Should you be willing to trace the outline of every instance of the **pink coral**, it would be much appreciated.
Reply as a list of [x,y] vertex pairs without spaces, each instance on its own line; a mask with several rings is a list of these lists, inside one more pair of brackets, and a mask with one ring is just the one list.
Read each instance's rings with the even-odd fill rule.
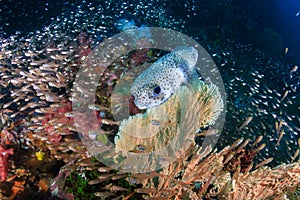
[[13,155],[13,151],[12,147],[11,149],[5,149],[4,146],[0,145],[0,178],[1,182],[5,181],[7,176],[9,164],[8,161],[9,155]]
[[79,56],[77,60],[80,62],[84,60],[86,56],[90,53],[92,49],[91,50],[91,45],[92,41],[91,38],[89,38],[88,34],[85,32],[81,32],[76,38],[78,42],[78,48],[77,52]]
[[149,40],[145,38],[140,38],[142,39],[137,40],[136,45],[138,49],[136,51],[131,57],[131,63],[137,66],[142,64],[142,63],[146,62],[148,58],[148,54],[149,48],[145,48],[143,47],[148,47],[152,46],[150,41]]
[[[70,127],[74,127],[74,119],[72,115],[72,105],[70,101],[59,104],[60,106],[49,110],[49,111],[44,117],[42,121],[43,128],[45,131],[47,136],[47,140],[51,143],[58,144],[63,138],[63,136],[72,135],[74,129],[70,129]],[[101,123],[102,119],[99,114],[99,111],[92,110],[88,113],[82,113],[80,119],[76,122],[77,126],[81,127],[81,131],[86,133],[90,130],[96,130],[100,128]],[[95,115],[97,117],[94,119]]]
[[61,134],[67,135],[72,134],[71,132],[68,128],[64,128],[60,127],[61,128],[56,128],[54,127],[58,124],[64,124],[64,126],[74,125],[73,124],[73,119],[64,115],[68,112],[71,112],[71,102],[65,102],[67,103],[62,103],[61,106],[55,109],[51,112],[47,113],[43,120],[42,119],[42,124],[47,133],[49,134],[50,138],[49,137],[50,142],[55,143],[59,143],[62,138]]

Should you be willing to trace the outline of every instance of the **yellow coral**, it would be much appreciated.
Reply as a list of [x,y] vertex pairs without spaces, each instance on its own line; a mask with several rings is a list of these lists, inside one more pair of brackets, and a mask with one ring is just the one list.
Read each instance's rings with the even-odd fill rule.
[[40,161],[42,161],[44,159],[45,155],[45,153],[41,151],[39,151],[35,153],[36,158]]
[[188,139],[192,141],[198,128],[211,124],[216,120],[223,108],[223,102],[217,87],[212,84],[206,84],[199,80],[193,87],[194,92],[185,86],[180,87],[177,91],[168,101],[161,105],[148,109],[145,113],[136,115],[122,121],[119,131],[115,139],[116,149],[126,152],[134,150],[138,144],[145,147],[152,151],[156,151],[163,149],[167,146],[172,144],[173,151],[182,146],[183,140]]

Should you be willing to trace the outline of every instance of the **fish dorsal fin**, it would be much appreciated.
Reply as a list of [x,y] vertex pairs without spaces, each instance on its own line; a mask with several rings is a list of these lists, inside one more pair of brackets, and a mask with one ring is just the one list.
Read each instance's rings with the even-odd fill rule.
[[187,61],[190,67],[194,67],[196,65],[198,58],[198,52],[195,48],[191,46],[190,47],[178,46],[180,47],[176,47],[174,51],[175,54]]
[[173,51],[185,50],[187,47],[185,46],[177,46]]

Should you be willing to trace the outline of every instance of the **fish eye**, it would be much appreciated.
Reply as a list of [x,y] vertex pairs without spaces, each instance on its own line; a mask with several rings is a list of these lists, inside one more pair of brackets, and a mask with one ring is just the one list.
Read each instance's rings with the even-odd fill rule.
[[161,87],[157,85],[156,85],[153,90],[153,94],[156,95],[160,94],[161,90]]

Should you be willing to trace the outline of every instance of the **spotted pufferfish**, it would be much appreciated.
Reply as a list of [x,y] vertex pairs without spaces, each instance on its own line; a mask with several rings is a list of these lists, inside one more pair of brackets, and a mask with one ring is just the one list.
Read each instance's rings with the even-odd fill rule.
[[198,54],[197,50],[193,47],[177,47],[174,51],[170,53],[165,55],[155,62],[139,75],[134,81],[131,87],[131,93],[134,98],[134,104],[140,109],[147,109],[156,106],[160,105],[169,99],[182,84],[188,84],[191,80],[197,73],[195,67],[198,58]]

